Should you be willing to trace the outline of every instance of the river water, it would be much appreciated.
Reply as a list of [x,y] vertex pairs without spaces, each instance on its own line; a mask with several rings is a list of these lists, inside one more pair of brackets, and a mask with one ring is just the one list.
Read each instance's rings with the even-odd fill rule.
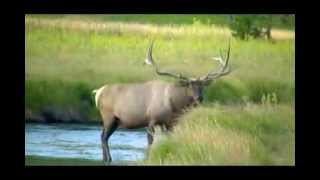
[[[34,155],[52,157],[75,158],[98,160],[102,160],[101,139],[100,141],[101,126],[95,125],[65,124],[25,124],[25,155]],[[114,162],[119,161],[129,161],[133,162],[139,160],[143,160],[147,147],[147,139],[146,131],[142,129],[143,130],[118,130],[113,133],[109,140],[110,153]]]

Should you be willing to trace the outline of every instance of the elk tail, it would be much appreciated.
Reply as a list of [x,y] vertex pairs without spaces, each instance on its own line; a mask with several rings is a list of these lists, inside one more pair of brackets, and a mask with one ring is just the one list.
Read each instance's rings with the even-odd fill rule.
[[102,91],[107,85],[104,86],[98,89],[93,90],[92,93],[93,94],[95,95],[95,102],[97,109],[98,107],[99,96],[100,96]]

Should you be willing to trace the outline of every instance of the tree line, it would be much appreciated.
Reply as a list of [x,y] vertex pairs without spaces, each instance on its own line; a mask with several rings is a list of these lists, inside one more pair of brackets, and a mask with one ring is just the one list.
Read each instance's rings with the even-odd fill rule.
[[293,27],[294,29],[294,15],[230,15],[229,18],[229,26],[232,31],[232,35],[239,38],[243,40],[248,40],[250,37],[255,38],[266,38],[270,40],[272,39],[271,33],[271,29],[272,29],[274,25],[279,25]]

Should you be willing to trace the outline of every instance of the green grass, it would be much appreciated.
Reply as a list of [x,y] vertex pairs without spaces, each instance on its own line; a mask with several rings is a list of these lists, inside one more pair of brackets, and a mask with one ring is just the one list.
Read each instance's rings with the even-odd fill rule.
[[[84,104],[92,104],[90,94],[93,89],[101,86],[106,83],[116,83],[141,82],[153,79],[159,79],[151,68],[142,65],[145,54],[150,41],[150,35],[142,30],[150,28],[150,32],[155,39],[154,56],[163,69],[182,72],[190,76],[202,76],[217,65],[209,58],[219,55],[219,51],[227,46],[225,40],[230,36],[227,29],[202,25],[186,25],[178,28],[162,26],[133,27],[125,23],[119,24],[128,28],[109,30],[118,26],[114,24],[109,24],[110,28],[104,30],[86,29],[73,29],[69,27],[80,27],[79,23],[72,24],[65,20],[55,21],[55,25],[47,25],[53,22],[46,18],[32,17],[26,16],[26,72],[27,76],[26,87],[26,106],[37,111],[46,104],[55,104],[61,106],[72,106]],[[264,40],[241,41],[232,38],[231,61],[233,71],[230,75],[210,85],[205,91],[205,96],[208,101],[218,101],[222,103],[237,103],[244,97],[248,97],[250,101],[259,102],[263,94],[276,93],[279,101],[285,103],[292,102],[294,95],[294,39],[280,40],[274,44]],[[87,107],[92,119],[96,119],[94,106]],[[122,32],[120,36],[116,31]]]
[[26,156],[25,159],[25,165],[28,166],[102,166],[103,164],[103,162],[102,161],[90,160],[85,159],[69,158],[57,158],[38,156]]
[[[41,112],[43,107],[52,106],[63,108],[72,108],[87,115],[88,120],[95,121],[101,119],[93,103],[92,90],[106,84],[136,82],[142,82],[155,79],[162,79],[166,81],[174,81],[171,79],[157,76],[151,67],[142,65],[151,39],[155,38],[154,51],[154,57],[162,69],[179,72],[192,76],[202,76],[217,65],[211,58],[219,55],[220,50],[227,47],[227,40],[231,38],[231,52],[230,63],[233,70],[231,74],[210,84],[204,91],[204,105],[189,112],[180,118],[182,123],[177,126],[176,130],[170,137],[160,141],[153,148],[149,158],[143,163],[150,164],[203,164],[224,165],[236,164],[291,165],[295,164],[294,153],[294,146],[295,62],[295,36],[294,31],[275,29],[274,34],[275,43],[265,40],[255,40],[243,41],[230,37],[230,29],[215,24],[194,23],[187,23],[192,16],[150,16],[130,15],[118,16],[114,15],[106,16],[97,16],[34,15],[26,17],[26,25],[25,38],[26,84],[25,107],[35,112]],[[165,23],[164,19],[170,19],[176,26]],[[213,19],[223,19],[223,16],[209,16]]]
[[[205,24],[207,25],[214,24],[222,26],[227,26],[230,22],[230,15],[217,15],[203,14],[181,15],[172,14],[162,15],[157,14],[143,15],[129,14],[115,15],[110,14],[108,15],[36,15],[36,17],[51,19],[71,19],[73,20],[78,19],[91,21],[120,22],[133,23],[131,22],[138,23],[148,24],[165,25],[169,24],[172,25],[187,25],[199,23]],[[283,21],[280,16],[274,14],[272,22],[273,27],[280,28],[290,29],[294,29],[295,23],[295,16],[290,16],[287,22]],[[33,16],[32,14],[28,16]]]
[[225,106],[209,104],[198,108],[186,114],[175,128],[174,133],[163,137],[159,140],[151,150],[149,158],[144,162],[149,165],[222,165],[295,165],[295,132],[293,107],[286,105],[276,105],[272,104],[266,105],[259,105],[249,104],[238,106]]
[[78,82],[67,82],[59,80],[26,80],[25,87],[26,91],[25,98],[25,106],[29,109],[33,110],[34,113],[39,113],[46,108],[51,107],[59,107],[59,109],[73,109],[74,111],[81,112],[82,115],[85,116],[88,121],[95,121],[99,119],[99,115],[95,109],[94,98],[91,92],[94,87],[91,87],[84,83]]
[[[43,156],[27,155],[25,157],[25,166],[105,166],[105,165],[102,160],[92,160],[88,159],[72,158],[60,158]],[[135,162],[129,161],[117,161],[115,162],[111,162],[110,166],[130,166],[134,165],[135,166],[140,165],[143,163],[139,161]]]

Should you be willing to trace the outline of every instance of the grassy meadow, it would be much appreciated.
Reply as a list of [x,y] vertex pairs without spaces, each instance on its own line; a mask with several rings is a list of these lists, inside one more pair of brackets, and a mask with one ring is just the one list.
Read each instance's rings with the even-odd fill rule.
[[[220,54],[221,49],[224,53],[231,38],[231,54],[230,61],[232,73],[214,82],[204,90],[204,104],[189,111],[184,116],[180,117],[180,123],[176,127],[174,133],[164,137],[152,147],[149,157],[145,160],[144,164],[149,165],[295,165],[295,114],[294,110],[295,100],[295,33],[293,28],[276,25],[272,32],[273,42],[263,39],[244,41],[233,38],[222,16],[176,16],[156,15],[152,16],[144,15],[107,16],[61,15],[25,15],[25,63],[26,67],[25,94],[25,109],[35,114],[41,114],[44,108],[56,107],[81,113],[88,122],[100,122],[100,118],[93,101],[92,90],[106,84],[118,83],[141,82],[156,79],[161,79],[165,81],[174,81],[171,79],[157,76],[152,68],[143,64],[151,39],[155,40],[153,56],[162,69],[185,74],[191,76],[202,76],[218,65],[211,58]],[[166,24],[166,18],[171,20]]]

